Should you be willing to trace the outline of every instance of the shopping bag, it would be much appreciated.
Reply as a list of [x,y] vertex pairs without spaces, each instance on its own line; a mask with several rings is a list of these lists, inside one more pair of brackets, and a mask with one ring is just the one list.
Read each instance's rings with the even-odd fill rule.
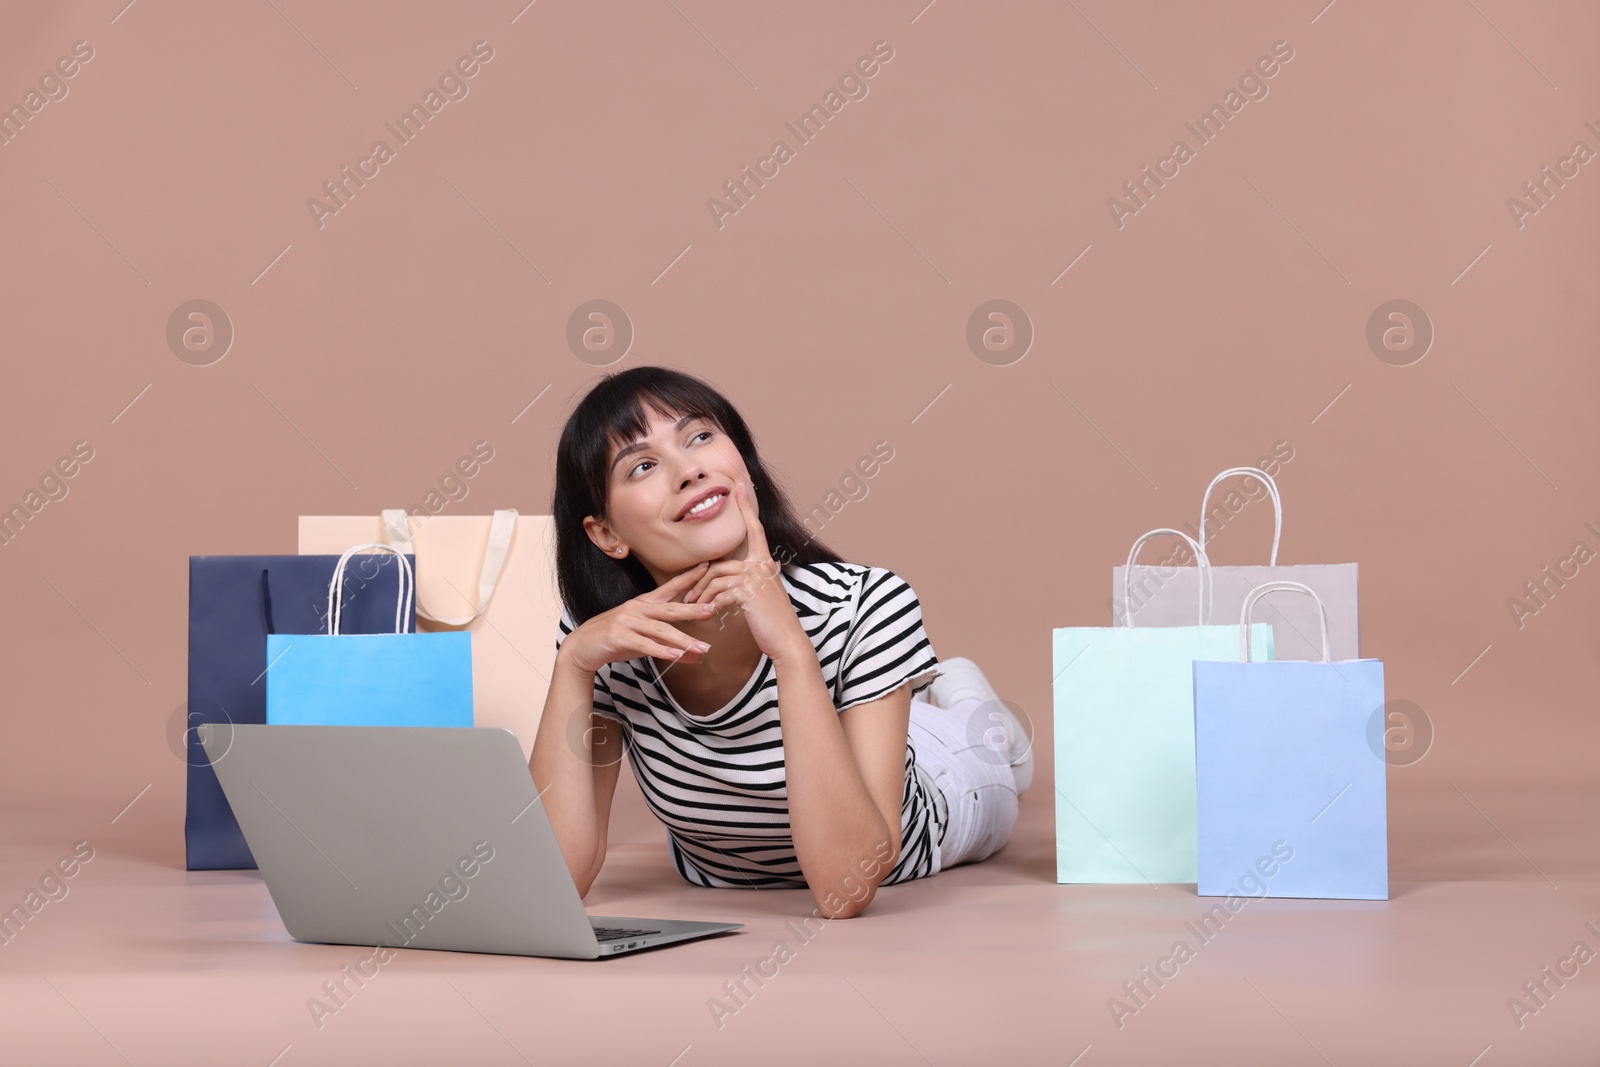
[[[1328,612],[1313,589],[1301,583],[1278,580],[1254,588],[1242,604],[1236,656],[1200,658],[1194,665],[1199,894],[1360,899],[1388,899],[1385,750],[1369,745],[1368,723],[1384,703],[1383,666],[1378,659],[1335,661],[1330,648]],[[1308,595],[1317,603],[1321,637],[1320,661],[1255,662],[1242,634],[1261,595],[1282,590]],[[1317,630],[1302,614],[1299,624]]]
[[[410,633],[414,587],[407,558],[390,546],[372,543],[353,546],[341,555],[328,588],[328,621],[326,634],[267,636],[266,722],[273,725],[402,726],[470,727],[474,725],[470,635],[463,633]],[[355,554],[373,550],[394,552],[403,562],[398,574],[400,603],[395,608],[392,633],[347,634],[340,631],[346,569]]]
[[397,509],[367,516],[300,516],[298,549],[304,553],[341,553],[354,544],[379,541],[416,555],[417,629],[424,632],[464,632],[471,636],[475,724],[511,729],[529,758],[553,670],[561,607],[554,574],[553,519],[549,515],[527,516],[510,509],[495,511],[492,516],[412,515]]
[[[1233,625],[1204,625],[1206,601],[1201,597],[1187,626],[1070,627],[1053,630],[1053,684],[1055,743],[1057,865],[1059,883],[1194,883],[1197,875],[1192,661],[1229,656],[1238,636]],[[1250,633],[1256,655],[1270,658],[1274,647],[1271,627],[1258,623]],[[1204,590],[1209,564],[1192,540],[1198,560],[1197,588]],[[1175,529],[1148,532],[1135,542],[1129,561],[1150,538],[1163,533],[1189,538]]]
[[[1327,609],[1334,660],[1359,659],[1358,571],[1355,563],[1278,565],[1283,513],[1280,491],[1271,475],[1255,467],[1234,467],[1217,474],[1203,494],[1198,540],[1200,552],[1206,551],[1208,528],[1232,512],[1221,502],[1215,512],[1208,512],[1213,489],[1230,476],[1247,475],[1262,481],[1274,507],[1274,536],[1267,566],[1211,566],[1212,594],[1216,620],[1235,619],[1249,590],[1270,581],[1291,580],[1311,587]],[[1195,615],[1197,590],[1185,580],[1163,579],[1158,566],[1129,567],[1126,576],[1119,567],[1113,574],[1113,625],[1127,625],[1129,605],[1140,626],[1181,626]],[[1303,618],[1270,602],[1259,605],[1257,618],[1273,626],[1276,659],[1316,660],[1321,658],[1316,629],[1307,626]]]
[[[340,557],[336,555],[191,556],[189,581],[185,847],[187,870],[250,869],[257,867],[194,728],[204,722],[260,724],[266,722],[265,672],[268,634],[315,634],[327,628],[327,588]],[[392,628],[395,609],[401,604],[394,581],[402,562],[391,556],[371,556],[362,573],[370,572],[370,581],[358,577],[343,609],[342,628],[346,634],[381,632]]]

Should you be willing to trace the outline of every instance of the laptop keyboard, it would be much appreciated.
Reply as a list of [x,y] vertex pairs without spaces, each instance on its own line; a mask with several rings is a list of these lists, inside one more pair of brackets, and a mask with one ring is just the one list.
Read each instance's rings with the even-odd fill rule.
[[599,926],[594,926],[594,932],[598,941],[604,942],[628,938],[662,933],[660,930],[631,928],[619,928]]

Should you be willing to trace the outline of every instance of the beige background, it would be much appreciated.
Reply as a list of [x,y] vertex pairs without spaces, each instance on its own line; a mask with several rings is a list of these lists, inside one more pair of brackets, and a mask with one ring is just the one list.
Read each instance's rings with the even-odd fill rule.
[[[1432,752],[1393,774],[1405,784],[1593,780],[1600,564],[1590,564],[1519,630],[1506,601],[1581,539],[1600,551],[1595,435],[1598,163],[1589,164],[1519,229],[1506,202],[1600,123],[1599,14],[1592,3],[961,4],[531,4],[112,3],[12,3],[0,18],[0,102],[18,101],[80,39],[95,55],[0,153],[6,388],[0,396],[0,502],[9,507],[81,439],[95,456],[0,554],[6,616],[0,794],[13,808],[71,800],[119,807],[143,788],[180,864],[184,774],[165,734],[185,695],[187,556],[295,551],[296,517],[414,505],[480,439],[496,454],[445,514],[548,511],[554,443],[566,411],[600,371],[567,348],[567,318],[592,298],[625,308],[637,336],[616,369],[653,361],[706,376],[739,406],[800,506],[816,504],[881,440],[894,457],[820,533],[847,558],[891,567],[916,586],[938,654],[971,656],[1039,726],[1041,780],[1049,781],[1050,628],[1107,624],[1110,570],[1142,530],[1192,521],[1210,474],[1287,445],[1283,562],[1359,562],[1364,650],[1385,662],[1390,696],[1421,706],[1437,731]],[[1157,159],[1278,40],[1295,52],[1230,124],[1119,230],[1106,201]],[[307,204],[481,39],[494,58],[320,230]],[[1437,334],[1425,359],[1404,368],[1379,361],[1365,340],[1367,317],[1392,298],[1421,304]],[[964,340],[969,315],[991,298],[1018,303],[1037,330],[1031,351],[1009,367],[981,362]],[[192,367],[167,347],[168,316],[193,298],[220,304],[237,334],[219,363]],[[880,40],[894,55],[811,144],[785,130]],[[782,137],[796,157],[719,230],[705,202]],[[1219,562],[1264,559],[1270,514],[1254,503],[1217,538]]]
[[[9,1058],[21,1063],[924,1064],[1592,1064],[1600,978],[1580,977],[1521,1027],[1506,1002],[1600,927],[1596,690],[1600,562],[1589,562],[1519,629],[1506,602],[1581,541],[1600,552],[1595,436],[1599,162],[1590,162],[1519,228],[1506,202],[1580,141],[1600,151],[1600,6],[1518,0],[1051,3],[414,2],[11,0],[0,6],[0,107],[9,107],[81,39],[95,54],[0,152],[1,510],[83,440],[95,455],[1,552],[0,909],[12,906],[79,839],[98,857],[0,953],[0,1005]],[[732,397],[802,508],[817,504],[881,440],[895,455],[820,533],[848,558],[893,568],[915,585],[937,653],[973,657],[1038,726],[1039,769],[1011,842],[994,858],[881,891],[862,918],[835,924],[722,1028],[706,1008],[814,907],[807,891],[695,890],[671,873],[663,837],[624,774],[611,856],[585,903],[596,914],[742,921],[737,934],[598,964],[453,952],[404,952],[323,1030],[306,1002],[370,950],[292,943],[256,871],[183,871],[184,766],[168,745],[184,697],[188,555],[295,552],[297,515],[367,514],[418,503],[479,440],[495,455],[444,515],[548,509],[554,444],[565,414],[600,371],[567,347],[568,318],[597,298],[624,308],[637,336],[616,369],[653,361],[701,373]],[[1365,651],[1384,660],[1390,696],[1421,707],[1437,734],[1424,759],[1389,773],[1390,901],[1263,900],[1121,1029],[1106,1004],[1206,911],[1193,886],[1065,886],[1054,883],[1050,628],[1109,623],[1110,570],[1145,529],[1191,522],[1212,473],[1267,456],[1285,442],[1283,562],[1358,562]],[[705,205],[880,40],[895,57],[720,230]],[[306,205],[481,39],[495,57],[321,229]],[[1282,40],[1295,57],[1120,230],[1106,204]],[[1424,359],[1394,367],[1367,346],[1367,320],[1392,299],[1420,304],[1437,333]],[[237,336],[221,361],[190,366],[167,345],[173,312],[201,298],[224,308]],[[967,347],[968,318],[997,298],[1020,306],[1037,335],[1023,359],[996,367]],[[1271,537],[1268,510],[1252,503],[1218,535],[1217,560],[1259,562]]]

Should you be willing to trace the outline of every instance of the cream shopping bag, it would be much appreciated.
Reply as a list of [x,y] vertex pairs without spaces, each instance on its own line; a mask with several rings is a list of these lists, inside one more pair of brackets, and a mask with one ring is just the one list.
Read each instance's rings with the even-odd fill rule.
[[493,516],[411,516],[397,508],[376,516],[303,516],[299,517],[299,554],[341,554],[358,543],[381,542],[416,556],[417,628],[420,632],[462,630],[470,632],[475,725],[510,729],[519,738],[525,758],[529,758],[548,690],[555,655],[561,604],[555,578],[553,517],[547,515],[521,516],[514,510],[497,510]]

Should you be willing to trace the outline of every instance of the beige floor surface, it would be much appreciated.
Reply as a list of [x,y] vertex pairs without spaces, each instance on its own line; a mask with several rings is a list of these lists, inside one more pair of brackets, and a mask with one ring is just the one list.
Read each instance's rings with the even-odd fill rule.
[[[1030,790],[1014,840],[992,860],[882,891],[863,917],[830,923],[803,942],[784,923],[812,912],[808,892],[704,890],[682,884],[668,866],[664,841],[646,830],[617,845],[585,904],[594,913],[743,921],[740,933],[608,961],[583,962],[403,949],[318,1026],[307,1002],[370,949],[295,943],[286,935],[258,873],[183,871],[180,808],[148,797],[120,814],[99,808],[12,807],[0,860],[6,908],[78,839],[92,840],[96,857],[0,953],[4,1063],[92,1065],[530,1064],[745,1065],[1213,1064],[1320,1065],[1440,1064],[1449,1067],[1600,1063],[1600,957],[1559,986],[1543,976],[1583,942],[1600,953],[1600,789],[1455,785],[1390,789],[1391,899],[1385,902],[1270,900],[1249,905],[1203,945],[1188,928],[1211,904],[1188,886],[1056,885],[1049,791]],[[1182,938],[1194,956],[1118,1025],[1107,1003]],[[786,942],[788,960],[736,1002],[725,988]],[[1541,978],[1553,995],[1517,1019],[1507,1001]]]

